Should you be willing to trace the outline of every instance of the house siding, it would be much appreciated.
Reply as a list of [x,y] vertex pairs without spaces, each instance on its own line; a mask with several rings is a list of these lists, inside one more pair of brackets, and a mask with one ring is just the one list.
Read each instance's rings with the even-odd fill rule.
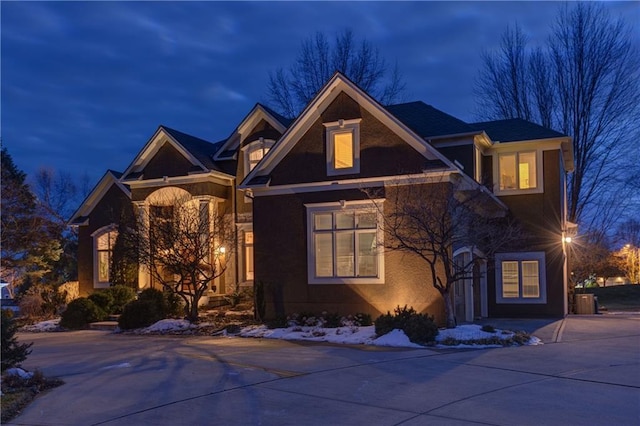
[[79,227],[78,240],[78,270],[79,292],[79,296],[86,296],[94,291],[94,261],[93,238],[91,235],[97,230],[105,226],[112,224],[118,224],[125,215],[133,216],[133,209],[128,196],[115,184],[110,188],[96,205],[90,214],[88,224]]
[[171,177],[188,175],[189,171],[195,166],[186,158],[169,142],[165,142],[154,156],[146,165],[143,172],[144,179],[152,179],[161,178],[165,176]]
[[398,252],[385,252],[385,265],[384,284],[308,284],[307,263],[307,216],[305,204],[314,203],[337,202],[341,200],[367,200],[367,195],[358,190],[351,190],[264,197],[254,199],[255,271],[256,281],[265,285],[266,312],[268,317],[303,312],[319,313],[324,311],[347,315],[362,312],[376,317],[399,306],[409,305],[418,311],[434,315],[438,322],[444,322],[444,310],[441,296],[431,284],[426,265],[413,254]]
[[563,180],[558,164],[560,160],[560,151],[543,151],[543,167],[544,193],[536,194],[503,196],[499,197],[509,208],[515,217],[521,221],[525,230],[532,236],[527,242],[527,246],[518,251],[545,251],[547,304],[496,304],[496,281],[495,270],[490,270],[488,274],[489,282],[495,283],[488,288],[489,316],[500,317],[522,317],[526,316],[545,317],[555,317],[564,316],[564,285],[563,276],[564,258],[561,241],[563,220],[562,205],[563,194],[562,190]]
[[347,95],[342,93],[326,109],[305,134],[275,168],[271,175],[271,186],[327,181],[336,181],[336,176],[327,176],[326,151],[326,135],[324,123],[357,118],[362,118],[360,125],[360,173],[351,175],[341,175],[340,179],[374,177],[423,172],[427,161],[405,141],[374,117]]
[[471,141],[470,144],[448,147],[441,147],[437,149],[451,161],[456,161],[462,165],[464,173],[471,177],[475,177],[474,170],[474,147]]

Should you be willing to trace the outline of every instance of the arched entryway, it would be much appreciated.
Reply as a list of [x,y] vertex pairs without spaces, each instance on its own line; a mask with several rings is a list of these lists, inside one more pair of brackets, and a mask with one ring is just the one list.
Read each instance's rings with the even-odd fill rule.
[[474,319],[488,316],[487,291],[487,263],[483,255],[479,251],[466,248],[454,251],[454,261],[457,268],[467,271],[463,278],[456,282],[454,288],[454,310],[457,323],[473,322]]

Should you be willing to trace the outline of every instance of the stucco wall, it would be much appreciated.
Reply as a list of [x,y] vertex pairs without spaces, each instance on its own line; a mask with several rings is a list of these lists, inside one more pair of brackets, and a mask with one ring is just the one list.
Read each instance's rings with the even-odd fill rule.
[[267,316],[274,317],[280,301],[286,315],[298,312],[334,312],[345,315],[363,312],[371,314],[373,318],[398,306],[412,306],[419,311],[434,315],[440,323],[445,319],[441,295],[432,287],[425,263],[414,255],[400,252],[385,252],[385,265],[384,284],[308,284],[307,265],[307,231],[305,203],[337,202],[342,199],[351,200],[368,199],[360,190],[352,190],[264,197],[254,199],[255,265],[256,280],[264,284],[267,303]]

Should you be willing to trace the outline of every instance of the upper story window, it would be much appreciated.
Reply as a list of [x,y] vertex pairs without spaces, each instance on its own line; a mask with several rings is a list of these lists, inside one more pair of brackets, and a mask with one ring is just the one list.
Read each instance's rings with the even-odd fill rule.
[[535,151],[511,152],[499,153],[497,156],[497,161],[494,161],[494,176],[498,177],[496,192],[510,194],[542,192],[542,152],[533,150]]
[[98,288],[103,287],[108,287],[110,283],[111,263],[116,239],[118,234],[113,225],[99,229],[97,232],[93,234],[94,240],[95,267],[94,274],[94,287]]
[[324,123],[326,130],[326,153],[327,175],[331,176],[335,175],[360,173],[360,145],[359,124],[362,119],[352,119],[350,120],[340,120],[336,122]]
[[536,156],[536,152],[523,152],[519,153],[499,154],[500,182],[500,190],[525,189],[529,189],[536,188],[537,184]]
[[245,175],[246,175],[255,168],[257,164],[261,161],[271,148],[276,141],[270,140],[261,139],[254,141],[242,148],[245,153]]
[[381,223],[381,214],[371,202],[344,202],[307,205],[308,247],[308,271],[310,284],[372,284],[384,282],[384,271]]

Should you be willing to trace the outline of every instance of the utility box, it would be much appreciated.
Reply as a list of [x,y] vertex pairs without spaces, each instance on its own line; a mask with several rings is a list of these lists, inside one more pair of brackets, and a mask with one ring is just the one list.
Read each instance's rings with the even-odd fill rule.
[[576,314],[595,314],[595,302],[593,294],[575,294],[576,302]]

